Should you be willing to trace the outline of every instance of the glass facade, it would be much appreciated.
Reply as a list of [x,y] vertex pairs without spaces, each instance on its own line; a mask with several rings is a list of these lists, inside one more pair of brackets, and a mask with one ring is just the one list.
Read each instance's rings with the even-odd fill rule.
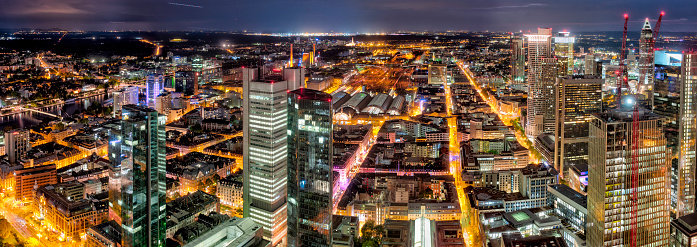
[[680,96],[680,115],[679,140],[680,144],[678,168],[677,207],[677,217],[688,214],[693,213],[695,208],[695,169],[697,146],[696,142],[697,138],[697,103],[695,100],[695,94],[697,94],[697,53],[685,53],[682,62],[682,88]]
[[331,236],[333,172],[332,114],[331,95],[322,92],[309,89],[299,89],[288,93],[288,222],[288,246],[331,246]]
[[586,230],[589,242],[587,246],[628,246],[632,239],[632,209],[631,196],[634,189],[638,190],[637,211],[637,226],[636,246],[668,246],[670,219],[669,207],[670,203],[669,182],[669,151],[662,129],[663,120],[661,116],[642,109],[639,113],[638,129],[639,133],[637,154],[639,178],[637,187],[633,189],[631,180],[632,168],[633,118],[631,106],[630,109],[613,109],[595,115],[590,125],[589,138],[589,156],[588,217],[589,225]]
[[243,119],[243,130],[245,134],[243,138],[243,160],[244,165],[243,174],[245,183],[243,189],[244,217],[250,217],[264,228],[263,237],[271,241],[274,246],[280,243],[286,238],[287,216],[287,151],[287,136],[288,92],[299,88],[300,83],[304,81],[304,75],[302,69],[284,69],[284,77],[272,76],[265,76],[258,68],[245,68],[243,72],[243,101],[245,117]]
[[556,109],[557,111],[556,117],[555,140],[555,154],[554,167],[561,173],[564,178],[568,178],[568,171],[571,166],[577,164],[586,164],[588,155],[588,138],[589,122],[592,118],[592,114],[601,112],[602,108],[602,88],[603,80],[597,77],[590,75],[585,76],[570,76],[557,79]]
[[120,161],[121,185],[121,207],[120,213],[123,231],[122,236],[122,246],[164,246],[166,231],[166,205],[165,198],[166,192],[165,127],[166,117],[158,114],[155,110],[134,105],[125,105],[122,110],[121,134],[113,142],[120,143],[120,149],[115,153],[109,154],[117,157]]

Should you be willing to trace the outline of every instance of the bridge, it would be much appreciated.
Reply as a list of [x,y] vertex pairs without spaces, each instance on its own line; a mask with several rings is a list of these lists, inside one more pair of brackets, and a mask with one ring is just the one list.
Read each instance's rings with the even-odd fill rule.
[[50,113],[41,111],[34,109],[20,107],[16,107],[21,111],[29,111],[38,113],[46,115],[57,118],[61,118],[63,117]]

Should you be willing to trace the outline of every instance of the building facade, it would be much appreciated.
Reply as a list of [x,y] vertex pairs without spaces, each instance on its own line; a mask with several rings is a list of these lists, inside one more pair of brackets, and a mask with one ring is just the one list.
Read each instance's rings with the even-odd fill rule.
[[304,79],[303,69],[287,69],[283,71],[284,76],[266,76],[259,68],[247,68],[242,71],[243,75],[244,109],[245,115],[243,122],[244,139],[243,155],[244,197],[244,218],[249,217],[264,227],[264,237],[275,245],[281,242],[286,237],[287,217],[287,142],[287,110],[288,106],[287,97],[288,92],[299,88]]
[[653,105],[654,69],[654,60],[653,62],[654,54],[652,44],[654,40],[652,28],[647,17],[642,28],[639,41],[639,59],[638,63],[639,79],[639,88],[638,92],[646,97],[646,102],[645,106],[650,109]]
[[555,95],[556,119],[556,123],[554,143],[554,156],[553,163],[555,168],[564,177],[568,176],[569,167],[577,163],[587,163],[588,147],[588,135],[589,123],[592,118],[592,114],[601,112],[602,108],[602,91],[603,79],[593,76],[569,76],[557,79],[557,92]]
[[162,74],[149,74],[146,79],[146,105],[153,108],[156,106],[156,102],[157,96],[161,94],[164,90],[164,78]]
[[511,38],[511,56],[510,60],[511,64],[511,77],[512,81],[516,84],[525,84],[525,65],[526,57],[523,39],[519,37]]
[[551,28],[538,28],[538,34],[525,35],[527,42],[528,74],[527,78],[529,91],[526,124],[526,135],[533,137],[545,132],[549,133],[553,133],[554,127],[554,85],[557,74],[557,62],[553,55],[552,46],[552,32]]
[[574,63],[574,49],[575,37],[571,36],[569,32],[563,31],[565,32],[558,32],[554,37],[554,54],[558,60],[558,76],[566,76],[573,75]]
[[57,183],[56,168],[56,164],[49,164],[51,165],[38,166],[16,170],[14,173],[16,183],[15,194],[15,200],[25,201],[33,199],[33,190],[35,186],[38,187]]
[[288,198],[288,246],[331,246],[333,182],[333,140],[332,130],[333,121],[332,96],[326,93],[310,89],[301,88],[290,92],[288,96]]
[[19,161],[22,156],[29,150],[31,149],[30,136],[29,130],[22,129],[20,130],[13,130],[5,133],[5,148],[6,154],[10,163],[14,163]]
[[[636,227],[636,246],[664,246],[668,245],[670,216],[669,211],[670,197],[668,172],[669,168],[668,162],[670,153],[666,146],[666,141],[662,131],[662,117],[642,109],[638,113],[638,134],[634,135],[632,106],[621,109],[611,109],[604,113],[595,114],[590,126],[589,153],[588,219],[590,224],[587,230],[589,242],[589,246],[604,246],[627,245],[632,241],[632,227]],[[637,155],[639,181],[636,188],[632,188],[632,168],[633,154]],[[637,190],[636,216],[632,212],[631,195],[633,190]],[[636,153],[633,150],[634,136],[638,136]],[[631,225],[633,220],[637,220],[636,226]]]
[[677,195],[677,217],[688,214],[693,213],[695,209],[695,172],[697,145],[694,141],[697,141],[697,112],[697,102],[694,95],[697,94],[697,52],[684,53],[682,64],[682,87],[680,95],[679,144],[678,178]]
[[165,202],[166,192],[165,127],[166,117],[160,115],[154,109],[133,105],[127,105],[122,107],[122,119],[120,136],[113,142],[120,142],[120,150],[109,149],[118,153],[109,154],[120,161],[120,214],[123,231],[122,238],[122,246],[164,246],[165,241],[166,206]]

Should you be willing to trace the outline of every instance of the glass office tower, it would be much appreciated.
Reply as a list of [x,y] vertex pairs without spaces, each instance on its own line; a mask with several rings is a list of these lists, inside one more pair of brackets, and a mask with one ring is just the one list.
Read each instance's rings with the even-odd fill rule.
[[331,95],[315,90],[302,88],[289,92],[288,97],[288,205],[288,228],[288,246],[331,246],[332,195],[333,165],[332,114]]
[[166,203],[165,199],[166,193],[165,127],[166,117],[158,114],[155,110],[135,105],[127,105],[122,108],[121,134],[113,142],[117,142],[121,145],[119,150],[109,149],[115,153],[109,154],[120,159],[121,187],[121,204],[122,246],[126,247],[145,246],[164,246],[166,231]]

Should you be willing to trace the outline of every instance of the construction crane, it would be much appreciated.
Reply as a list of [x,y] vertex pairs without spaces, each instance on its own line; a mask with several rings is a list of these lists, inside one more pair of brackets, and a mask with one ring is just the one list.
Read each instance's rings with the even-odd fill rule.
[[625,65],[626,59],[626,50],[627,30],[628,14],[625,14],[624,17],[625,18],[624,25],[622,40],[622,46],[619,61],[620,67],[616,74],[617,74],[617,93],[616,106],[619,108],[621,104],[622,88],[623,86],[628,85],[627,80],[628,82],[627,69]]
[[[633,115],[632,132],[632,142],[631,153],[632,157],[631,164],[631,238],[630,247],[637,247],[638,215],[637,209],[638,207],[638,198],[639,176],[639,167],[638,156],[640,144],[639,139],[639,113],[638,100],[635,100]],[[648,56],[649,62],[653,63],[653,56],[655,44],[655,40],[658,36],[663,13],[662,11],[657,21],[653,35],[649,45],[650,49],[649,48],[650,55]],[[644,78],[647,72],[644,68],[641,72],[640,78]],[[627,15],[625,15],[625,37],[626,35],[626,29]],[[622,77],[626,78],[626,70]],[[638,92],[638,84],[636,89]],[[622,53],[624,53],[623,49]]]

